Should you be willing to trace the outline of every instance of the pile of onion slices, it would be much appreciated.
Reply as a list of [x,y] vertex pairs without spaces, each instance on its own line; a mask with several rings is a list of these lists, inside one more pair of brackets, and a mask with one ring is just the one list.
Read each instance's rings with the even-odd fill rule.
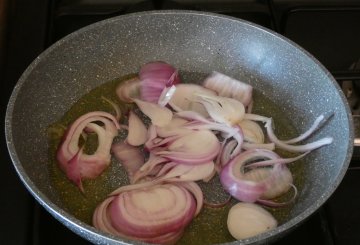
[[[204,203],[202,191],[196,182],[209,180],[218,174],[224,190],[240,202],[261,204],[266,206],[279,207],[287,205],[295,200],[297,191],[288,164],[296,161],[318,148],[330,144],[333,140],[330,136],[305,144],[300,143],[308,138],[326,122],[329,116],[320,115],[307,131],[295,138],[288,140],[279,140],[273,130],[273,119],[251,113],[253,105],[252,86],[217,72],[210,74],[201,85],[182,83],[177,70],[169,64],[162,62],[150,62],[142,67],[137,77],[121,83],[116,90],[119,100],[126,103],[134,103],[134,109],[127,113],[124,124],[119,123],[121,111],[113,104],[117,116],[104,112],[91,112],[82,116],[70,125],[57,152],[58,163],[69,179],[83,191],[82,179],[97,178],[110,163],[111,154],[121,163],[128,175],[129,185],[122,186],[112,192],[96,209],[93,216],[93,224],[98,229],[124,238],[159,244],[174,244],[182,235],[186,227],[200,212]],[[98,137],[98,146],[94,154],[85,154],[79,139],[83,136],[84,142],[88,133],[96,133]],[[290,200],[280,203],[273,200],[292,189],[294,194]],[[283,158],[274,151],[278,148],[295,153],[295,157]],[[128,131],[125,141],[112,142],[120,130]],[[236,215],[243,214],[241,204],[236,207]],[[152,122],[146,125],[142,119],[145,115]],[[256,213],[260,208],[252,208],[252,213]],[[228,227],[232,232],[235,227]],[[234,237],[239,240],[245,237]]]

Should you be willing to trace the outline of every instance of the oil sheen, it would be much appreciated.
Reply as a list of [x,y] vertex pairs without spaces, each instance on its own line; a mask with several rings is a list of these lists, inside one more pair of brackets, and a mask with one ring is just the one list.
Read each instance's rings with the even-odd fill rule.
[[[61,120],[49,126],[49,136],[50,144],[49,153],[51,161],[50,168],[50,174],[52,183],[56,190],[65,209],[70,213],[80,220],[91,225],[92,221],[92,215],[97,205],[103,201],[109,193],[120,186],[128,184],[128,180],[125,172],[120,163],[113,159],[109,166],[100,176],[93,180],[83,180],[84,193],[81,193],[77,187],[67,179],[65,175],[59,168],[55,157],[57,148],[66,127],[80,116],[91,111],[106,111],[114,114],[112,106],[102,98],[104,97],[118,104],[123,114],[130,109],[135,107],[131,104],[121,103],[117,98],[115,91],[117,85],[133,76],[131,75],[126,77],[105,83],[89,92],[77,101],[66,113]],[[202,211],[192,222],[187,228],[185,233],[177,244],[211,244],[229,242],[234,241],[227,229],[226,223],[228,210],[237,201],[232,199],[226,206],[219,208],[212,208],[205,205]],[[284,117],[280,107],[264,96],[259,91],[254,90],[254,107],[253,112],[262,115],[272,117],[276,126],[276,133],[280,139],[286,139],[296,136],[297,132],[289,119]],[[301,160],[294,163],[289,166],[294,178],[294,182],[298,189],[301,189],[303,181],[302,177],[304,169]],[[286,222],[293,206],[290,205],[285,208],[268,209],[273,214],[280,224]],[[201,185],[206,195],[210,195],[213,200],[224,198],[224,194],[221,188],[215,188],[210,185]],[[89,139],[86,146],[87,150],[91,152],[92,148],[96,148],[96,136]],[[279,201],[291,198],[292,194],[291,191],[286,195],[282,196]],[[122,132],[115,140],[123,140],[126,136],[126,132]],[[282,156],[287,157],[291,156],[288,152],[277,152]],[[219,185],[219,183],[215,178],[214,185]],[[123,116],[120,123],[126,123]]]

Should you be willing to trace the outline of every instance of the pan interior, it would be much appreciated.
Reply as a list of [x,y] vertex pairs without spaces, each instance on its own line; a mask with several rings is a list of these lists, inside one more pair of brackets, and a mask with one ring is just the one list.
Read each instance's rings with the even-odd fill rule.
[[[49,157],[48,127],[59,121],[75,102],[95,88],[105,83],[137,72],[142,64],[150,61],[161,60],[170,63],[181,70],[186,81],[195,82],[202,76],[214,70],[218,71],[253,85],[258,96],[276,106],[280,116],[291,122],[287,126],[301,132],[305,131],[319,115],[334,112],[333,116],[324,127],[313,136],[312,140],[327,136],[335,138],[333,144],[315,151],[306,157],[302,165],[301,177],[303,181],[298,200],[292,208],[284,226],[290,227],[308,216],[325,201],[337,186],[343,175],[349,161],[352,145],[352,130],[348,108],[337,85],[321,65],[297,46],[268,31],[246,22],[216,15],[192,12],[172,11],[143,13],[123,16],[98,23],[69,36],[55,44],[34,61],[21,77],[9,103],[6,122],[9,147],[16,169],[27,187],[35,196],[50,206],[49,210],[62,221],[70,220],[81,227],[69,227],[91,240],[98,239],[94,233],[87,234],[89,227],[83,222],[77,221],[75,213],[66,213],[67,207],[52,180],[52,162]],[[265,237],[280,234],[284,229],[277,229],[271,233],[267,233]],[[264,106],[264,114],[271,111],[268,106]]]
[[[150,121],[132,104],[121,103],[118,99],[115,92],[117,86],[122,82],[127,80],[130,76],[124,76],[126,77],[105,83],[89,92],[77,101],[65,114],[60,121],[56,122],[49,127],[49,141],[50,147],[49,151],[50,167],[50,177],[51,185],[55,187],[57,196],[59,197],[62,206],[70,213],[80,220],[91,225],[92,215],[96,206],[104,200],[108,194],[120,186],[128,184],[128,179],[125,171],[119,162],[114,157],[109,168],[99,177],[94,180],[83,181],[85,192],[81,193],[77,187],[65,177],[65,175],[59,168],[56,159],[56,151],[64,133],[64,128],[81,115],[93,111],[106,111],[110,113],[114,113],[112,106],[102,98],[106,98],[116,103],[120,106],[123,115],[130,109],[135,111],[146,122]],[[233,200],[223,208],[212,208],[205,205],[202,213],[195,219],[187,230],[179,243],[180,244],[191,241],[191,244],[201,244],[220,243],[234,241],[228,232],[226,224],[227,214],[230,208],[237,201]],[[254,90],[254,101],[255,101],[253,113],[272,117],[276,123],[277,135],[282,138],[288,138],[295,137],[298,133],[292,125],[290,120],[284,117],[280,107],[269,100],[260,93]],[[217,174],[216,177],[207,183],[200,181],[198,182],[205,195],[206,202],[211,203],[222,203],[229,199],[229,195],[223,190]],[[294,174],[294,182],[300,191],[304,181],[304,161],[299,161],[289,167]],[[286,222],[289,218],[293,205],[290,205],[285,208],[274,208],[270,210],[280,224]],[[206,74],[199,74],[186,72],[183,78],[192,81],[202,81]],[[96,149],[96,139],[87,138],[89,143],[86,148],[90,148]],[[122,141],[126,138],[126,131],[121,131],[115,142]],[[290,191],[287,195],[281,197],[278,201],[285,201],[291,199],[293,192]],[[278,150],[278,153],[284,157],[291,157],[292,155],[285,151]],[[216,227],[217,232],[213,232],[214,227]]]

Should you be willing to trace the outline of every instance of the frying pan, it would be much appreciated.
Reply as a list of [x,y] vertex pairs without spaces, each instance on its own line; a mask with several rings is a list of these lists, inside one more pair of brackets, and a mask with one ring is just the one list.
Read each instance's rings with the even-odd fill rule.
[[20,178],[37,201],[42,205],[57,219],[74,232],[94,243],[103,244],[140,244],[134,241],[125,240],[99,231],[74,216],[60,196],[51,179],[48,149],[47,128],[53,123],[59,120],[75,101],[92,89],[104,83],[126,75],[136,73],[142,64],[156,60],[160,60],[170,63],[184,73],[207,74],[214,70],[218,71],[253,85],[255,92],[261,94],[280,107],[283,116],[289,119],[299,132],[305,131],[320,114],[333,112],[334,114],[324,127],[313,136],[313,140],[326,136],[334,137],[334,142],[330,145],[314,151],[305,158],[303,175],[304,181],[295,205],[291,209],[286,220],[273,230],[239,242],[243,244],[259,244],[274,241],[298,225],[318,209],[330,196],[338,186],[346,171],[351,158],[353,143],[353,129],[350,110],[337,83],[325,68],[305,50],[283,37],[267,29],[242,20],[210,13],[177,10],[175,11],[164,11],[142,12],[113,18],[91,25],[73,33],[57,42],[36,58],[23,74],[14,89],[8,105],[6,116],[6,135],[8,147],[15,168]]

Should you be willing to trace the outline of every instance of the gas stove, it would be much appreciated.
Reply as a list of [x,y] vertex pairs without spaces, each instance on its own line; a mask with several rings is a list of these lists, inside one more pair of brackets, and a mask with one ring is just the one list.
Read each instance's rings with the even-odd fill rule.
[[[355,132],[354,153],[350,166],[344,179],[332,197],[310,218],[274,244],[329,244],[337,245],[360,244],[360,193],[357,189],[360,183],[360,2],[355,0],[333,0],[329,1],[313,0],[209,0],[70,0],[40,0],[36,1],[14,0],[0,3],[0,43],[0,79],[2,88],[1,105],[2,115],[5,115],[7,101],[16,82],[31,61],[45,49],[64,36],[82,27],[107,18],[134,12],[159,9],[182,9],[214,12],[247,20],[273,30],[287,37],[304,48],[318,59],[335,77],[347,98],[354,115]],[[73,233],[49,215],[27,192],[15,172],[7,152],[4,134],[1,143],[0,185],[3,193],[1,215],[5,219],[0,230],[2,244],[28,244],[32,245],[53,244],[90,244]]]

